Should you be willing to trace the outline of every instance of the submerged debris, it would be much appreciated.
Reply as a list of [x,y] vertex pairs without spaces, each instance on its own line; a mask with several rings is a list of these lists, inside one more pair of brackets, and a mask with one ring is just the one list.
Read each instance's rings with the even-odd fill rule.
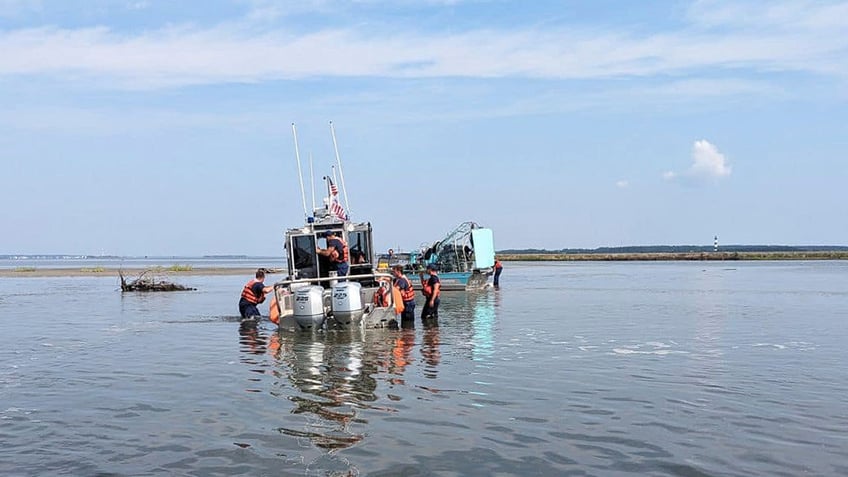
[[156,276],[153,270],[148,269],[144,271],[136,278],[131,280],[127,280],[119,269],[119,275],[121,283],[121,292],[144,291],[188,291],[195,290],[195,288],[185,286],[169,282]]

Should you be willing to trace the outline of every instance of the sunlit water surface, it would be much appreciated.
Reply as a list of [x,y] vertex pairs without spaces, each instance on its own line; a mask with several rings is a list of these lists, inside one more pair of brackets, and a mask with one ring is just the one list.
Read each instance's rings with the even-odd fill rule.
[[445,295],[438,327],[356,333],[279,334],[266,322],[256,331],[240,331],[235,315],[238,294],[247,276],[191,276],[178,280],[198,291],[149,294],[120,294],[116,278],[0,278],[0,475],[437,475],[442,476],[547,475],[847,475],[848,467],[848,262],[726,262],[722,263],[506,263],[499,290]]

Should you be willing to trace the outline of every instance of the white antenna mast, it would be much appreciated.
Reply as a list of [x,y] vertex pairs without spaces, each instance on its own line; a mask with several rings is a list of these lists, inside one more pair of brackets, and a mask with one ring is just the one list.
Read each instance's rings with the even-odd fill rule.
[[303,181],[301,169],[301,164],[298,145],[295,123],[292,123],[292,129],[293,133],[296,156],[300,186],[302,195],[302,200],[304,215],[307,219],[309,216],[306,207],[305,191]]
[[334,148],[340,175],[342,189],[345,201],[345,207],[349,216],[351,215],[352,211],[349,204],[347,195],[345,182],[339,153],[337,143],[334,127],[332,121],[329,122],[334,146]]

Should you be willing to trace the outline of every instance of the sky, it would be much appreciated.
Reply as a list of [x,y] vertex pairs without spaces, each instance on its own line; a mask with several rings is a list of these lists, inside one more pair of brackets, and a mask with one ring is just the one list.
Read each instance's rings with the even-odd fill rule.
[[[536,248],[551,249],[641,245],[711,245],[715,236],[723,244],[848,245],[848,161],[848,1],[645,0],[640,2],[547,0],[206,0],[200,3],[157,0],[0,0],[0,254],[212,255],[280,255],[285,229],[304,224],[304,194],[311,210],[310,157],[318,190],[336,159],[329,122],[333,122],[351,219],[372,222],[376,248],[409,250],[441,238],[461,222],[472,221],[493,229],[497,249]],[[292,123],[296,128],[305,192],[301,193]]]

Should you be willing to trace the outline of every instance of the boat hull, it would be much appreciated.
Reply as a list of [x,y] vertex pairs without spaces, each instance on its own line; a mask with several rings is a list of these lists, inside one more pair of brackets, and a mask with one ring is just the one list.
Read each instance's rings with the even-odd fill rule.
[[[481,289],[485,287],[488,281],[489,274],[481,271],[475,271],[471,272],[446,272],[438,274],[441,285],[441,290],[446,291],[460,291]],[[413,287],[417,290],[422,289],[420,277],[416,277],[408,276],[413,283]],[[424,275],[424,279],[427,280],[427,275]]]

